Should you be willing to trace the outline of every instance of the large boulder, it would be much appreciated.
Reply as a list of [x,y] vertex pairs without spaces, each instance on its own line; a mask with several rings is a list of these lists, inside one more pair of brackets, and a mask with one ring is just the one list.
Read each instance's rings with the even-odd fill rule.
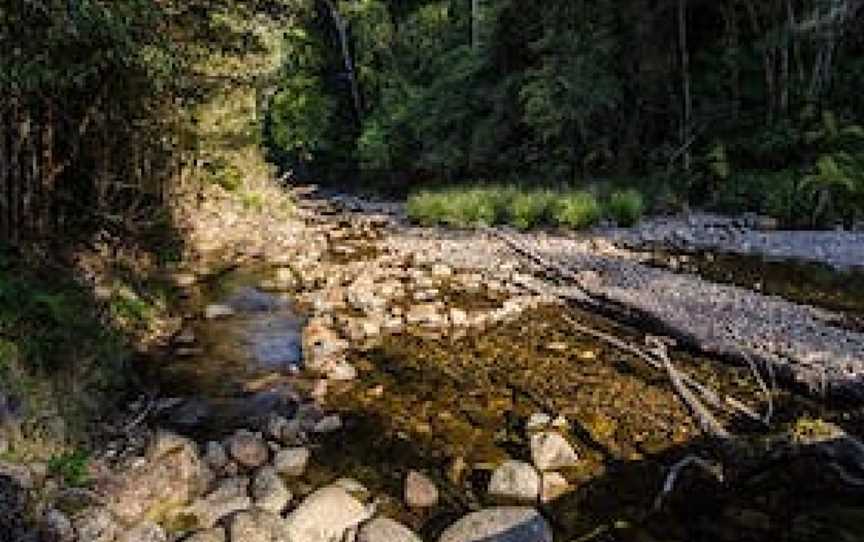
[[529,503],[536,501],[540,492],[540,478],[537,472],[531,464],[525,462],[512,460],[505,462],[494,470],[489,484],[488,491],[491,496]]
[[403,525],[389,518],[379,517],[363,525],[358,534],[357,542],[422,542],[420,538],[413,532]]
[[485,509],[467,515],[446,529],[439,538],[439,542],[553,542],[553,536],[550,526],[542,516],[533,508],[511,507],[499,507]]
[[348,530],[356,527],[370,518],[370,513],[362,503],[351,495],[343,488],[335,486],[326,486],[309,495],[286,519],[287,529],[291,542],[339,542]]
[[125,525],[134,525],[145,519],[160,520],[166,514],[188,503],[203,490],[210,478],[210,472],[199,457],[195,444],[190,440],[162,431],[156,435],[148,450],[147,459],[139,461],[129,469],[101,482],[107,508]]

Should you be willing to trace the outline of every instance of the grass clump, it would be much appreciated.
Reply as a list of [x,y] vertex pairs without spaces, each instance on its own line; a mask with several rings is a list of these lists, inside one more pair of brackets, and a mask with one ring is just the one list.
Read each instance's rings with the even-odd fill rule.
[[620,226],[627,227],[632,226],[640,220],[645,210],[645,204],[644,199],[640,192],[634,189],[619,190],[612,193],[606,206],[607,215]]
[[544,224],[549,224],[551,219],[556,197],[553,192],[545,190],[533,190],[529,191],[519,191],[511,198],[507,207],[507,213],[508,223],[521,230],[526,230]]
[[576,191],[564,195],[556,201],[553,216],[555,223],[560,226],[581,229],[589,227],[595,224],[602,217],[602,209],[595,196],[589,192],[581,191]]

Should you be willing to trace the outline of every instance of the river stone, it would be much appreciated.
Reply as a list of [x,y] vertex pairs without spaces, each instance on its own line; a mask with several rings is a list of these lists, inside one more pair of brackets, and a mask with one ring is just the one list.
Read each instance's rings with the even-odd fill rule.
[[422,542],[418,536],[405,526],[391,519],[383,517],[379,517],[365,524],[360,528],[356,542]]
[[332,414],[325,417],[318,421],[313,428],[313,432],[322,434],[335,432],[342,428],[342,422],[341,417],[337,414]]
[[520,461],[511,460],[505,462],[494,470],[487,490],[491,496],[527,502],[532,502],[536,501],[540,492],[540,478],[537,472],[531,464]]
[[216,471],[220,471],[229,463],[229,457],[224,447],[221,443],[214,441],[208,441],[205,446],[205,453],[204,458],[209,467]]
[[273,467],[265,466],[260,469],[253,480],[250,492],[254,503],[257,507],[275,514],[280,514],[290,502],[292,495],[279,475]]
[[343,489],[335,486],[326,486],[309,495],[286,519],[287,529],[291,542],[335,542],[341,540],[346,531],[357,526],[368,519],[370,514],[361,502],[356,499]]
[[531,435],[530,442],[531,453],[534,464],[540,471],[574,467],[578,464],[579,459],[577,454],[571,445],[559,433],[551,432],[542,432]]
[[540,498],[542,503],[549,503],[569,492],[573,489],[567,480],[560,473],[552,471],[542,473],[541,490]]
[[87,510],[73,520],[74,527],[79,541],[98,542],[113,542],[116,536],[119,531],[119,527],[109,511],[105,508],[100,507],[98,508],[92,508]]
[[226,535],[225,530],[221,527],[214,528],[196,532],[189,537],[183,540],[183,542],[226,542]]
[[267,462],[269,457],[269,449],[265,441],[259,436],[250,431],[241,429],[232,434],[227,441],[227,447],[231,457],[244,467],[253,468],[259,467]]
[[414,508],[424,508],[433,507],[437,505],[439,498],[439,492],[434,482],[426,476],[421,473],[412,470],[408,474],[405,481],[405,500],[407,505]]
[[237,513],[231,520],[229,531],[231,542],[302,542],[302,539],[295,539],[289,535],[286,525],[280,516],[261,509],[253,509]]
[[50,508],[43,516],[40,526],[40,533],[41,539],[45,542],[73,542],[75,538],[75,530],[71,521],[64,513],[54,508]]
[[248,509],[253,505],[248,493],[249,479],[245,477],[234,477],[222,480],[216,489],[186,508],[182,515],[195,519],[198,527],[207,529],[211,528],[222,518],[240,510]]
[[309,449],[304,447],[296,447],[294,448],[287,448],[279,451],[274,458],[274,466],[277,472],[283,475],[294,477],[302,476],[306,469],[311,454]]
[[150,521],[146,521],[128,530],[124,531],[116,540],[116,542],[167,542],[167,535],[163,529],[158,525]]
[[105,501],[110,511],[125,524],[133,525],[146,518],[158,520],[171,511],[186,504],[200,492],[211,479],[211,473],[197,455],[196,445],[187,439],[164,432],[155,437],[148,450],[149,461],[140,461],[130,468],[109,478],[103,485],[105,489]]
[[525,429],[529,432],[539,431],[548,428],[552,421],[551,416],[545,413],[537,412],[530,416],[526,423]]
[[206,319],[213,319],[226,318],[234,315],[235,313],[234,309],[228,305],[218,304],[210,304],[205,308],[204,315]]
[[499,507],[485,509],[467,515],[446,529],[439,538],[439,542],[553,542],[553,535],[550,527],[544,518],[533,508],[511,507]]
[[344,360],[338,361],[329,366],[326,372],[326,375],[328,379],[336,381],[349,381],[357,379],[357,369],[350,363]]

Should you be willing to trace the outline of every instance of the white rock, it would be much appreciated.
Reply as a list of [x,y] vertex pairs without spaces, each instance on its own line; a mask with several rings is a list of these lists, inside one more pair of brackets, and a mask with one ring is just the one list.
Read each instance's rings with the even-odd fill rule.
[[517,500],[528,503],[537,501],[540,491],[540,478],[537,472],[531,464],[525,462],[512,460],[505,462],[494,470],[489,484],[488,491],[491,496]]
[[389,518],[379,517],[363,525],[358,534],[357,542],[421,542],[421,539],[409,529],[403,525]]
[[542,471],[573,467],[577,465],[579,460],[578,456],[573,448],[559,433],[551,432],[542,432],[531,435],[530,442],[531,453],[534,464],[538,469]]
[[309,495],[295,510],[288,515],[285,521],[288,534],[288,539],[292,542],[332,542],[342,540],[343,535],[350,529],[358,526],[369,518],[369,513],[365,506],[342,488],[334,486],[326,486]]
[[532,508],[510,507],[500,507],[484,509],[467,515],[446,529],[439,538],[439,542],[553,542],[553,536],[550,526],[540,514]]
[[282,450],[277,453],[274,459],[274,466],[277,472],[283,475],[294,477],[302,476],[306,469],[311,454],[309,449],[305,447],[296,447],[292,448],[287,448]]

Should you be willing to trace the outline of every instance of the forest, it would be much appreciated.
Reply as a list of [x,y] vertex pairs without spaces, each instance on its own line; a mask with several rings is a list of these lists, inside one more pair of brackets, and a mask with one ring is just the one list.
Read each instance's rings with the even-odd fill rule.
[[864,542],[864,0],[1,0],[0,5],[0,542],[660,542]]

